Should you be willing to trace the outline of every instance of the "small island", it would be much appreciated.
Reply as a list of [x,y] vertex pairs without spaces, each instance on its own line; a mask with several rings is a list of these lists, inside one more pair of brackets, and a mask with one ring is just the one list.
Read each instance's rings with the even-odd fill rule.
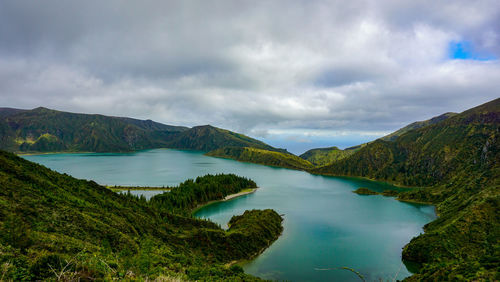
[[361,187],[357,189],[352,192],[360,195],[378,195],[379,193],[377,192],[364,187]]
[[382,192],[380,192],[374,191],[368,188],[362,187],[361,187],[351,192],[361,195],[382,195],[388,197],[397,197],[399,194],[399,192],[394,190],[385,190]]

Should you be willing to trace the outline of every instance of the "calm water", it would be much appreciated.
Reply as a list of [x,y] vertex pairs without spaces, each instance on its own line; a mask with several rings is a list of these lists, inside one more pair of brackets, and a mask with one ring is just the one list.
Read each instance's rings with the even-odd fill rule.
[[185,180],[209,173],[233,173],[254,179],[260,188],[254,193],[230,201],[213,204],[199,211],[196,216],[210,219],[225,227],[231,216],[242,213],[245,209],[259,209],[272,208],[284,216],[284,233],[274,244],[255,259],[244,265],[245,271],[263,278],[298,281],[360,281],[355,274],[338,267],[350,267],[362,273],[368,281],[401,278],[411,275],[401,261],[401,249],[413,237],[423,232],[422,226],[435,218],[434,207],[397,202],[392,198],[380,196],[361,196],[351,192],[361,186],[380,191],[394,187],[385,184],[356,179],[318,176],[299,171],[264,166],[204,156],[199,152],[159,149],[125,154],[64,154],[24,156],[29,160],[37,162],[55,170],[108,185],[169,186],[176,185]]

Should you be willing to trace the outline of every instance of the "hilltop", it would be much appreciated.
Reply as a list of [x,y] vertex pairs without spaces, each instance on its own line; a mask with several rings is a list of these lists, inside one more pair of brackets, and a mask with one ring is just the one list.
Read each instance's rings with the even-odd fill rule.
[[393,141],[397,139],[398,137],[411,130],[412,130],[428,126],[433,124],[438,123],[456,115],[457,115],[457,113],[449,112],[443,114],[424,121],[418,121],[410,124],[392,133],[381,138],[379,138],[385,141]]
[[218,128],[209,125],[197,126],[182,132],[173,137],[167,144],[168,148],[189,149],[205,151],[210,151],[224,147],[230,146],[237,147],[250,147],[275,151],[285,151],[287,150],[277,149],[260,141],[241,134]]
[[25,110],[6,108],[0,108],[0,149],[16,152],[123,152],[156,148],[170,148],[209,151],[227,146],[252,147],[280,151],[262,142],[244,135],[225,130],[208,125],[189,128],[188,127],[167,125],[149,120],[141,120],[123,117],[115,117],[93,114],[81,114],[58,111],[39,107],[32,110]]
[[334,162],[345,158],[351,155],[358,150],[362,146],[358,146],[342,150],[334,146],[335,147],[322,148],[318,148],[309,150],[299,156],[301,158],[310,162],[316,166],[322,166],[330,164]]

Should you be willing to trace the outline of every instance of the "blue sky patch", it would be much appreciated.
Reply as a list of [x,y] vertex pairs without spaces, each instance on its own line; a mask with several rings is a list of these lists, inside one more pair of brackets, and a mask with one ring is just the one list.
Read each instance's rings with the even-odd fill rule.
[[482,53],[475,49],[470,41],[453,41],[449,43],[449,59],[474,60],[478,60],[483,61],[494,60],[498,59],[494,55],[486,53]]

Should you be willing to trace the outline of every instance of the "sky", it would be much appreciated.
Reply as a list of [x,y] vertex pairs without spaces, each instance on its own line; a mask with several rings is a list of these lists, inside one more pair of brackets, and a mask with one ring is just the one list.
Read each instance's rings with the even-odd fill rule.
[[29,109],[42,106],[58,110],[150,119],[167,124],[191,126],[208,124],[246,134],[295,153],[301,153],[310,148],[329,146],[348,147],[378,138],[417,120],[424,120],[446,112],[459,112],[500,97],[500,4],[499,0],[409,1],[396,0],[349,1],[293,0],[229,1],[125,1],[5,0],[0,2],[0,106]]

